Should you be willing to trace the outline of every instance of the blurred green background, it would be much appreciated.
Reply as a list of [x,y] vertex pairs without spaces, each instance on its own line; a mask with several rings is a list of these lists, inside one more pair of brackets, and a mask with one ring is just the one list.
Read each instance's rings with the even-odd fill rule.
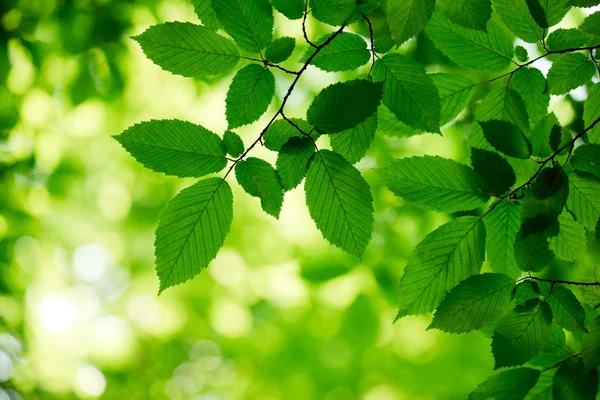
[[[379,129],[393,137],[378,136],[368,156],[358,165],[372,186],[376,211],[375,234],[363,260],[358,261],[327,244],[308,216],[302,187],[288,193],[279,222],[261,212],[258,200],[248,196],[234,183],[235,204],[232,231],[216,260],[197,278],[157,296],[158,281],[154,271],[153,234],[161,211],[177,191],[191,183],[144,170],[111,137],[132,124],[154,118],[179,118],[198,123],[220,134],[225,130],[225,95],[232,76],[203,82],[170,75],[147,60],[130,36],[144,31],[149,25],[166,21],[199,21],[186,0],[1,0],[0,5],[0,388],[0,399],[76,399],[80,398],[229,400],[238,399],[462,399],[492,372],[490,339],[478,332],[459,336],[426,330],[431,316],[405,318],[394,324],[397,285],[410,250],[428,233],[450,217],[406,204],[382,187],[373,168],[394,158],[419,154],[436,154],[468,162],[468,148],[465,142],[469,114],[443,130],[444,137],[429,134],[417,136],[392,124],[382,124]],[[302,117],[313,93],[344,76],[324,73],[311,67],[288,103],[287,115]],[[423,34],[400,48],[432,71],[453,68]],[[561,123],[572,123],[581,98],[553,99]],[[276,36],[295,36],[301,44],[301,24],[276,15]],[[249,144],[275,111],[276,103],[259,122],[238,131]],[[292,81],[276,70],[278,103]],[[309,34],[314,38],[326,32],[327,28],[309,19]],[[274,154],[262,148],[252,154],[274,162]],[[574,10],[565,20],[575,26],[583,17]],[[303,51],[297,51],[288,65],[295,69]],[[355,24],[354,30],[367,36],[366,26]],[[490,89],[489,84],[476,95],[481,99]]]

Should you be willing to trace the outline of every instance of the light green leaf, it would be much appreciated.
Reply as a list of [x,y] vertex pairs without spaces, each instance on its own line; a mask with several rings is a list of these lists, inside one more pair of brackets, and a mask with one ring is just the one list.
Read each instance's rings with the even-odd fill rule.
[[520,226],[520,217],[521,207],[518,202],[505,200],[493,209],[484,219],[487,233],[487,241],[486,245],[488,261],[493,271],[507,275],[515,278],[522,274],[518,266],[515,256],[514,246]]
[[[333,40],[318,53],[311,62],[311,64],[322,70],[330,72],[353,70],[367,63],[370,59],[370,55],[365,40],[357,34],[346,32],[342,32],[336,36]],[[300,61],[305,62],[312,56],[316,49],[310,46]],[[322,37],[315,42],[316,45],[321,45],[326,42],[331,35],[327,35]]]
[[311,10],[311,15],[316,19],[327,24],[335,26],[347,25],[357,19],[358,15],[358,8],[356,0],[310,0],[309,3]]
[[383,36],[374,40],[374,48],[377,53],[386,53],[390,51],[395,45],[396,44],[394,40],[391,36]]
[[387,0],[387,18],[391,33],[397,44],[401,44],[421,31],[427,24],[435,8],[435,0]]
[[496,120],[488,120],[490,121],[480,122],[480,126],[482,127],[486,140],[499,151],[509,156],[523,159],[527,159],[531,156],[532,148],[531,144],[523,134],[519,128],[509,122]]
[[551,332],[552,312],[547,303],[536,299],[532,299],[512,310],[501,318],[496,327],[492,339],[492,350],[495,361],[495,369],[520,365],[526,362],[544,347]]
[[[520,68],[513,76],[511,83],[511,87],[519,96],[525,105],[526,113],[529,117],[530,125],[535,126],[543,117],[547,115],[549,106],[550,96],[547,91],[547,83],[545,78],[541,71],[535,68]],[[517,114],[515,111],[513,120],[521,120],[525,113]]]
[[569,190],[569,195],[566,203],[567,207],[575,216],[578,222],[588,229],[593,230],[600,216],[600,182],[596,179],[573,172],[568,174]]
[[509,34],[493,18],[488,24],[488,33],[467,28],[457,25],[435,11],[427,27],[427,31],[435,44],[446,56],[456,63],[462,66],[494,72],[504,70],[510,65],[514,52],[513,42]]
[[429,312],[436,308],[447,292],[460,282],[473,275],[478,274],[485,258],[485,228],[481,220],[476,217],[467,216],[458,218],[441,226],[427,236],[415,249],[411,255],[406,266],[400,283],[399,296],[399,308],[397,319],[407,315],[416,315]]
[[[594,121],[600,117],[600,83],[596,83],[589,88],[588,92],[588,96],[584,104],[583,121],[584,119],[585,128],[591,126]],[[597,124],[596,126],[587,132],[588,139],[591,143],[600,144],[600,124]]]
[[546,29],[555,25],[560,22],[569,10],[570,8],[569,0],[527,0],[531,12],[534,19],[537,22],[539,26]]
[[384,56],[376,61],[373,71],[373,77],[375,81],[383,81],[383,102],[396,116],[402,122],[417,129],[432,132],[439,132],[441,106],[437,87],[426,73],[422,66],[402,55],[394,53]]
[[114,137],[135,159],[146,167],[154,171],[181,177],[199,177],[221,171],[227,164],[225,149],[218,135],[200,126],[185,121],[175,120],[152,120],[131,126],[121,134]]
[[594,42],[598,43],[598,39],[600,39],[600,12],[595,12],[587,17],[583,22],[578,28],[582,31],[588,34],[595,36]]
[[577,147],[570,161],[570,162],[574,169],[580,171],[590,173],[600,180],[600,145],[596,144],[590,144]]
[[397,119],[398,118],[383,104],[379,106],[377,113],[378,123],[378,128],[377,133],[392,137],[404,138],[424,134],[425,132],[406,125]]
[[577,53],[559,55],[558,59],[552,65],[548,73],[548,88],[550,94],[564,94],[590,81],[596,70],[594,63],[590,60],[589,56]]
[[[280,119],[273,122],[269,127],[263,136],[264,143],[267,148],[274,151],[280,151],[282,147],[286,142],[293,137],[303,138],[304,136],[299,130],[284,119]],[[307,123],[305,120],[296,118],[290,118],[291,121],[306,134],[312,131],[313,126]],[[318,132],[313,132],[311,136],[316,139],[318,136]]]
[[226,114],[230,130],[256,121],[266,112],[275,92],[275,78],[270,70],[258,64],[250,64],[238,71],[234,77],[227,93],[226,102]]
[[595,367],[600,366],[600,315],[593,320],[589,330],[589,333],[583,336],[581,347],[581,351],[584,362],[587,368],[591,368]]
[[584,362],[579,358],[574,358],[561,364],[558,368],[553,381],[553,399],[558,400],[595,400],[598,392],[598,372],[595,368],[588,372],[585,367]]
[[222,246],[229,231],[233,215],[233,199],[231,190],[227,182],[220,178],[210,178],[199,182],[181,191],[168,205],[166,209],[162,214],[156,233],[155,249],[157,274],[160,280],[160,293],[167,288],[184,282],[198,275],[215,257]]
[[487,190],[490,193],[499,196],[505,194],[516,181],[516,176],[510,164],[497,153],[483,149],[471,148],[471,163],[474,169],[482,178],[486,182]]
[[529,119],[525,105],[519,94],[515,90],[504,86],[492,91],[485,97],[476,113],[476,118],[480,121],[498,120],[510,122],[519,127],[521,131],[526,132],[530,131]]
[[518,37],[529,43],[535,43],[541,41],[544,36],[543,30],[535,21],[531,15],[526,0],[494,0],[494,8],[496,12],[509,29]]
[[514,280],[510,277],[502,274],[488,273],[472,276],[461,282],[446,295],[438,307],[431,324],[428,329],[434,328],[453,333],[461,333],[479,329],[501,316],[505,309],[511,302],[513,292],[516,288]]
[[455,23],[464,27],[479,30],[485,32],[487,23],[491,16],[492,13],[491,0],[437,0],[436,5],[436,10],[437,10]]
[[491,399],[498,400],[521,400],[525,398],[529,392],[536,384],[540,376],[540,371],[532,368],[517,368],[500,372],[492,376],[478,386],[469,396],[469,400],[487,400]]
[[370,82],[366,80],[352,80],[331,85],[322,90],[314,99],[307,112],[307,121],[322,133],[338,133],[353,128],[357,125],[365,120],[376,112],[382,96],[382,84]]
[[239,59],[239,52],[232,41],[202,26],[189,23],[175,22],[169,22],[150,27],[144,33],[133,37],[141,46],[147,57],[163,69],[172,73],[188,77],[202,77],[226,73],[236,65]]
[[191,0],[195,11],[202,23],[202,25],[212,30],[218,30],[221,26],[212,7],[211,0]]
[[366,120],[358,125],[354,128],[331,136],[330,139],[331,146],[334,151],[341,154],[346,160],[352,164],[354,164],[361,160],[366,154],[373,141],[377,127],[377,114],[374,114]]
[[529,59],[529,55],[527,50],[522,46],[519,45],[515,47],[515,55],[520,62],[524,63],[528,61]]
[[265,52],[265,58],[273,63],[280,63],[288,59],[292,55],[295,45],[295,39],[291,37],[283,37],[275,40],[268,47]]
[[262,208],[267,213],[278,219],[282,207],[284,194],[280,179],[275,170],[269,163],[261,159],[253,157],[250,157],[245,160],[240,161],[236,164],[235,169],[236,178],[238,182],[247,193],[260,199]]
[[548,37],[546,41],[547,46],[550,51],[557,51],[574,48],[584,47],[592,38],[592,36],[578,29],[573,28],[571,29],[558,29],[552,32]]
[[308,168],[308,163],[315,150],[314,144],[310,138],[300,138],[294,137],[282,146],[281,150],[278,155],[276,163],[276,168],[281,180],[282,187],[285,191],[289,191],[299,185],[304,178]]
[[239,157],[244,151],[244,144],[241,138],[234,132],[230,131],[225,131],[223,138],[223,142],[227,150],[227,153],[234,157]]
[[579,262],[581,261],[586,251],[586,240],[584,228],[576,221],[573,218],[569,212],[563,211],[561,215],[558,218],[560,229],[558,235],[549,239],[550,248],[557,257],[566,261]]
[[490,197],[485,193],[485,184],[482,180],[471,168],[452,160],[434,156],[424,156],[399,159],[379,170],[383,180],[390,190],[407,201],[415,203],[432,210],[447,212],[454,212],[468,210],[483,206]]
[[305,2],[302,0],[270,0],[274,8],[289,19],[294,20],[300,19],[303,17],[305,8]]
[[325,239],[349,253],[361,258],[371,237],[373,226],[373,201],[370,188],[358,170],[349,163],[339,154],[326,150],[322,150],[315,154],[310,162],[305,184],[306,201],[312,218],[323,235]]
[[453,120],[469,103],[475,91],[476,87],[475,82],[469,78],[454,74],[440,73],[429,75],[438,89],[441,102],[440,124],[443,125]]
[[212,6],[223,28],[234,40],[240,48],[249,52],[256,53],[268,46],[271,42],[274,25],[273,9],[269,0],[212,0]]
[[578,299],[575,296],[572,291],[561,285],[555,285],[547,301],[552,311],[553,317],[553,321],[565,329],[572,332],[587,332],[585,325],[585,311]]

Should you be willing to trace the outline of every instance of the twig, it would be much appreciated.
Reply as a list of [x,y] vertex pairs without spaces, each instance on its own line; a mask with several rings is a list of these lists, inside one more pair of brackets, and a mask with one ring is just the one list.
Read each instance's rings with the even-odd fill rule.
[[310,11],[308,9],[308,0],[306,0],[305,5],[305,9],[302,24],[302,29],[305,40],[311,47],[317,48],[319,47],[309,40],[306,29],[306,23],[307,17]]
[[376,54],[375,51],[374,38],[374,34],[372,24],[368,17],[367,16],[363,14],[363,18],[367,23],[369,28],[370,40],[370,44],[371,48],[370,50],[372,54],[372,63],[369,71],[368,76],[371,76],[374,67]]
[[581,355],[581,352],[573,354],[572,355],[562,360],[557,363],[542,370],[539,372],[544,372],[558,367],[565,362],[566,362],[572,359]]

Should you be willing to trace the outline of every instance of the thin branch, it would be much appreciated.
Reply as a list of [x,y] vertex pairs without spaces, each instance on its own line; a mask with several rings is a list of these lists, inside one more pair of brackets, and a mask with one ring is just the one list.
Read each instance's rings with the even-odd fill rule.
[[579,286],[583,286],[594,287],[592,286],[600,287],[600,282],[596,281],[597,282],[579,282],[575,281],[559,280],[555,280],[536,277],[532,276],[528,276],[527,279],[544,282],[551,283],[552,285],[559,284],[574,285]]
[[572,359],[581,355],[581,352],[573,354],[572,355],[562,360],[557,363],[542,370],[540,371],[543,372],[559,367],[562,364]]
[[276,64],[270,63],[272,62],[265,61],[265,63],[264,64],[269,67],[273,67],[278,69],[288,74],[294,75],[298,75],[298,72],[296,71],[292,71],[284,68]]
[[307,17],[310,11],[308,9],[308,0],[306,0],[305,5],[305,9],[302,24],[302,29],[305,40],[310,46],[314,48],[318,48],[319,47],[309,40],[306,29],[306,23]]
[[371,48],[370,50],[372,54],[372,63],[369,71],[368,76],[371,76],[374,67],[376,55],[374,41],[374,33],[371,21],[370,20],[367,16],[363,14],[363,18],[367,23],[369,28],[370,40],[370,44]]
[[590,56],[596,67],[599,75],[600,75],[600,65],[598,61],[597,61],[595,57],[594,51],[595,50],[591,49],[588,51],[590,52]]

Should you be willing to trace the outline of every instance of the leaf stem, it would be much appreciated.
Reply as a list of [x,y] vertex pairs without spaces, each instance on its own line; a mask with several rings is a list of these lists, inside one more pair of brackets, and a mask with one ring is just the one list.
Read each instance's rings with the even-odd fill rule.
[[572,355],[560,361],[555,364],[541,370],[541,372],[544,372],[558,367],[565,362],[566,362],[572,359],[581,355],[581,352],[573,354]]

